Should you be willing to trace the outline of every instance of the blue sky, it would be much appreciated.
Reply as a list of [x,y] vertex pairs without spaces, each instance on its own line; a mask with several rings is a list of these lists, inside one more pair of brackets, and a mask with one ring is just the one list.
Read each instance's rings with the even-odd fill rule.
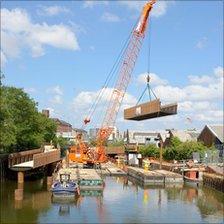
[[[93,102],[98,92],[101,88],[122,47],[138,17],[144,2],[135,1],[29,1],[2,1],[1,6],[1,69],[5,75],[4,84],[24,88],[39,105],[38,109],[49,108],[53,117],[58,117],[70,122],[76,127],[80,127],[84,116]],[[208,123],[222,123],[223,111],[222,87],[223,81],[223,1],[159,1],[152,12],[150,30],[151,46],[150,69],[152,80],[151,84],[155,92],[163,103],[178,102],[179,106],[179,112],[176,116],[140,122],[123,121],[122,116],[122,109],[134,105],[144,89],[144,78],[147,70],[149,41],[148,40],[148,31],[135,67],[129,87],[116,124],[120,130],[124,130],[128,128],[150,130],[154,129],[175,128],[183,129],[190,128],[201,128]],[[99,126],[102,117],[105,112],[105,105],[109,96],[104,96],[90,127]],[[107,89],[107,95],[112,89]]]

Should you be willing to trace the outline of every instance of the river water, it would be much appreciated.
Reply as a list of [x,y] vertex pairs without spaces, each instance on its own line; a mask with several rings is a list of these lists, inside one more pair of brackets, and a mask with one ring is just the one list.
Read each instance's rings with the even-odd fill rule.
[[223,223],[224,194],[207,187],[199,187],[188,185],[152,186],[145,188],[140,186],[126,177],[105,177],[105,189],[101,192],[82,192],[83,196],[71,201],[56,201],[51,198],[51,194],[47,189],[46,184],[44,180],[32,181],[25,182],[24,187],[24,200],[19,202],[14,202],[14,191],[17,187],[16,181],[6,181],[1,183],[0,219],[2,223],[184,223]]

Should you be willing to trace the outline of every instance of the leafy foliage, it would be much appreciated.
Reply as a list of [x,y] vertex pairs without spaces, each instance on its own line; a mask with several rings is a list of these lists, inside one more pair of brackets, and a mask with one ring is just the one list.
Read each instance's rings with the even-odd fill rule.
[[27,149],[31,149],[39,147],[44,142],[49,142],[55,138],[56,126],[55,122],[38,112],[37,108],[37,104],[34,100],[30,98],[28,94],[21,89],[12,87],[4,86],[0,88],[1,99],[0,104],[0,132],[1,136],[0,141],[0,149],[6,152],[10,152],[21,151]]
[[140,147],[140,153],[141,153],[143,157],[153,157],[158,158],[159,156],[159,148],[155,146],[157,145],[152,144],[148,144],[148,145]]
[[173,159],[177,160],[192,159],[193,152],[197,152],[200,154],[201,158],[208,149],[204,144],[200,142],[190,141],[182,142],[176,137],[171,139],[171,145],[165,148],[163,154],[163,158],[166,160],[173,160]]
[[69,141],[69,140],[66,139],[61,136],[57,137],[55,135],[55,138],[53,140],[54,145],[57,147],[57,145],[59,145],[61,150],[61,155],[63,158],[66,154],[66,151],[69,147],[71,144]]

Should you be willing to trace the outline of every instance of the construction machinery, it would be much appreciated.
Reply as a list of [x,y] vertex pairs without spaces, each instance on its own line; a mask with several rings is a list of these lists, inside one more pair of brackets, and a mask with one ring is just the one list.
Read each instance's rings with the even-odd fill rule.
[[[81,134],[77,136],[77,145],[72,147],[71,146],[69,157],[71,161],[85,163],[89,163],[93,164],[105,162],[106,160],[105,147],[105,143],[111,134],[116,120],[117,115],[127,88],[130,81],[133,70],[144,38],[149,18],[150,11],[152,10],[153,5],[157,0],[151,0],[144,5],[142,12],[138,21],[136,25],[131,33],[129,40],[124,51],[123,52],[118,74],[118,78],[112,92],[111,96],[101,127],[98,132],[96,140],[97,144],[95,148],[91,148],[83,142]],[[84,125],[88,124],[91,120],[90,116],[84,119]]]

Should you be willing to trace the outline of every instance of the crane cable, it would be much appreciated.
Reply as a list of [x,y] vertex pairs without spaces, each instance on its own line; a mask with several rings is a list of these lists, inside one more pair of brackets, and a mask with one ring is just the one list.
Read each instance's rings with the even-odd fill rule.
[[[115,62],[106,79],[101,90],[100,91],[97,95],[95,100],[94,101],[94,102],[90,108],[88,114],[87,118],[90,120],[94,113],[105,91],[114,75],[116,70],[117,70],[123,56],[126,51],[127,47],[128,47],[129,41],[134,30],[138,22],[139,18],[138,18],[126,40],[118,56],[115,61]],[[82,127],[83,130],[85,124],[83,124]]]
[[147,84],[141,95],[136,104],[136,106],[137,106],[143,97],[146,91],[148,90],[149,97],[150,101],[152,100],[151,93],[151,91],[154,96],[156,100],[157,98],[157,97],[153,90],[152,89],[149,84],[150,78],[151,60],[150,62],[151,56],[151,31],[152,27],[151,22],[152,24],[151,16],[149,19],[148,39],[148,52],[147,59],[148,57],[147,66],[147,75],[146,80],[147,78]]

